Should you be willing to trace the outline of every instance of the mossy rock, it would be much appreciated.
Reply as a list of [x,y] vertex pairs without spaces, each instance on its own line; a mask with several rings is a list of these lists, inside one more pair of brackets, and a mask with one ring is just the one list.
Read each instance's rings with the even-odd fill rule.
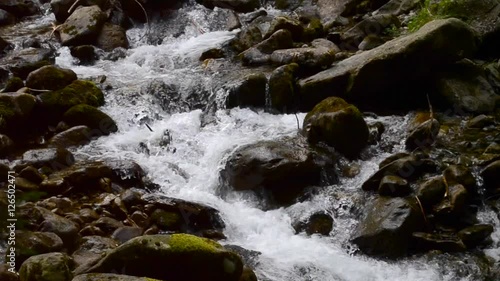
[[32,112],[36,104],[36,99],[33,95],[20,93],[0,93],[0,132],[7,131],[16,131],[19,133],[21,127],[28,129],[25,125],[26,122],[28,122],[32,114]]
[[320,37],[324,36],[324,28],[322,23],[320,19],[318,18],[314,18],[304,27],[303,41],[308,42]]
[[69,69],[63,69],[52,65],[48,65],[40,68],[34,71],[29,74],[26,80],[26,86],[33,89],[42,90],[57,90],[62,89],[70,84],[74,81],[77,80],[77,76],[75,72]]
[[173,212],[170,212],[159,209],[156,209],[151,215],[151,222],[158,226],[161,230],[170,230],[174,231],[179,229],[179,228],[183,223],[183,219],[181,215],[177,213]]
[[52,252],[56,252],[62,250],[63,246],[63,242],[59,236],[58,237],[55,233],[45,232],[17,231],[16,232],[16,261],[19,267],[24,261],[33,256]]
[[20,281],[71,281],[73,277],[71,271],[72,263],[73,263],[72,259],[63,253],[50,253],[48,254],[39,255],[31,257],[23,263],[19,271]]
[[299,21],[291,18],[285,17],[276,17],[270,24],[270,26],[267,32],[264,37],[264,39],[266,39],[270,37],[276,32],[281,29],[290,31],[293,40],[299,42],[302,40],[302,37],[304,33],[304,28]]
[[271,106],[275,109],[281,112],[285,112],[290,113],[295,109],[296,105],[294,104],[296,87],[295,80],[295,76],[298,69],[299,65],[295,63],[282,66],[275,69],[271,75],[269,81],[269,92],[271,99]]
[[64,113],[63,117],[63,121],[72,126],[76,126],[83,125],[88,127],[91,129],[96,129],[100,131],[103,135],[108,135],[118,130],[117,126],[113,119],[109,116],[95,107],[85,104],[82,104],[74,106]]
[[63,113],[72,107],[81,104],[85,104],[96,107],[104,105],[104,97],[103,93],[93,82],[81,80],[75,80],[71,84],[60,90],[44,93],[39,96],[42,103],[42,107],[46,109],[48,114],[58,115]]
[[367,144],[369,135],[369,130],[367,125],[363,118],[362,113],[353,105],[349,104],[343,99],[336,97],[331,97],[324,100],[315,106],[312,111],[307,114],[304,120],[304,125],[303,130],[309,142],[313,144],[320,142],[324,142],[329,145],[333,146],[336,150],[348,157],[356,157]]
[[235,253],[227,250],[214,241],[186,234],[174,234],[172,235],[147,235],[135,238],[110,251],[102,260],[89,270],[88,273],[119,272],[127,275],[142,276],[164,280],[175,281],[190,281],[194,280],[215,281],[238,281],[242,273],[243,265],[240,257]]
[[10,92],[15,92],[20,89],[24,87],[24,83],[22,79],[18,77],[11,77],[6,83],[5,88],[4,86],[3,92],[7,93]]

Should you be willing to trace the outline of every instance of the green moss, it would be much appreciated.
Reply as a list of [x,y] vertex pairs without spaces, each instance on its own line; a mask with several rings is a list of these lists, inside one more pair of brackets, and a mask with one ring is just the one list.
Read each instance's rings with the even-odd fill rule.
[[424,25],[429,22],[433,20],[445,18],[454,17],[459,18],[465,21],[469,20],[468,19],[467,11],[468,2],[472,2],[469,0],[441,0],[437,1],[429,0],[425,0],[422,5],[421,10],[409,21],[408,28],[410,32],[416,31]]
[[104,134],[108,134],[112,132],[116,132],[117,128],[116,124],[111,117],[94,107],[86,104],[80,104],[70,108],[69,110],[64,113],[63,117],[63,121],[72,126],[84,125],[92,129],[97,129],[101,130]]
[[156,209],[151,216],[151,221],[157,225],[160,229],[165,230],[177,230],[182,224],[182,218],[178,213],[170,212],[165,211],[160,209]]
[[322,36],[324,32],[324,28],[319,18],[313,18],[307,25],[304,30],[304,40],[307,41],[311,41]]
[[187,234],[172,234],[169,243],[171,251],[175,253],[187,253],[191,252],[206,253],[217,253],[224,248],[216,242],[206,238],[202,238],[195,236]]
[[96,107],[104,105],[104,96],[101,90],[92,82],[80,80],[76,80],[63,89],[55,91],[44,93],[40,95],[43,105],[48,108],[63,112],[76,105],[85,104]]
[[335,112],[349,106],[349,105],[344,99],[337,97],[329,97],[316,105],[307,115],[306,115],[304,123],[305,122],[310,119],[313,115],[320,113]]
[[14,92],[24,87],[24,84],[22,79],[18,77],[14,77],[8,80],[4,89],[3,92]]

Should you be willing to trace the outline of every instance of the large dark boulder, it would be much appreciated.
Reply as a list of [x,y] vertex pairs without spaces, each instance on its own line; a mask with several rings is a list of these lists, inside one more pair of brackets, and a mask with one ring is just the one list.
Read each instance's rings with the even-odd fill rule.
[[49,253],[47,254],[38,255],[30,258],[22,264],[19,273],[21,281],[56,281],[54,280],[63,281],[70,281],[73,277],[71,271],[73,263],[72,259],[64,253]]
[[172,235],[147,235],[135,238],[110,251],[104,258],[87,272],[91,273],[118,272],[129,275],[142,276],[164,280],[179,281],[204,280],[209,281],[238,281],[242,273],[243,265],[240,257],[235,253],[227,250],[217,243],[211,240],[186,234],[174,234]]
[[19,18],[22,18],[28,16],[34,15],[40,12],[39,7],[38,7],[36,2],[32,0],[2,0],[0,3],[0,9],[1,9]]
[[414,199],[378,197],[370,206],[366,208],[364,217],[358,225],[352,236],[352,242],[358,246],[360,250],[369,255],[390,258],[398,258],[407,255],[412,245],[411,234],[424,228],[424,218],[415,200]]
[[299,65],[295,63],[285,65],[277,68],[272,72],[269,81],[269,93],[271,101],[271,107],[281,112],[288,113],[296,111],[298,106],[298,102],[296,94],[296,75]]
[[476,50],[476,41],[475,34],[468,25],[457,19],[434,20],[416,32],[390,41],[376,48],[353,56],[342,61],[333,67],[317,74],[299,81],[300,93],[303,109],[309,109],[328,96],[337,96],[344,97],[351,102],[378,110],[393,108],[400,109],[404,107],[413,108],[418,105],[426,104],[426,91],[416,91],[412,96],[408,93],[401,95],[402,91],[413,91],[415,87],[425,83],[427,78],[435,67],[452,63],[464,57],[472,56]]
[[4,58],[0,58],[0,65],[6,65],[8,70],[15,76],[22,79],[26,79],[29,73],[43,66],[48,65],[54,63],[54,54],[52,50],[40,48],[27,48],[25,49],[17,50],[10,53]]
[[234,151],[228,159],[224,169],[221,172],[221,177],[225,184],[237,190],[257,190],[262,189],[270,191],[275,200],[280,203],[286,203],[293,200],[307,187],[311,185],[319,185],[321,181],[322,170],[332,164],[333,160],[318,161],[320,158],[317,153],[310,148],[303,138],[298,137],[294,138],[285,138],[273,141],[260,141],[256,143],[243,146]]
[[349,157],[357,157],[361,151],[368,143],[369,132],[368,127],[360,111],[353,105],[349,104],[341,98],[331,97],[324,100],[314,107],[312,111],[307,114],[304,120],[303,131],[310,143],[315,144],[319,142],[324,142],[329,145],[334,147],[339,152]]
[[109,134],[117,131],[118,129],[116,124],[112,118],[103,112],[96,108],[92,106],[84,104],[74,106],[64,113],[63,117],[63,121],[67,124],[71,126],[76,126],[83,125],[93,130],[98,130],[101,135],[109,135]]
[[129,43],[127,38],[125,29],[118,25],[111,24],[109,23],[105,23],[102,28],[97,38],[96,46],[106,51],[111,51],[119,47],[127,49],[129,47]]
[[248,49],[239,55],[242,61],[243,65],[260,65],[269,63],[271,59],[271,55],[275,50],[292,48],[293,44],[292,35],[290,31],[282,29],[277,31],[268,38],[254,46]]
[[254,74],[249,74],[237,81],[233,82],[233,84],[226,86],[229,92],[226,101],[226,108],[243,107],[265,107],[267,77],[262,73],[256,73]]

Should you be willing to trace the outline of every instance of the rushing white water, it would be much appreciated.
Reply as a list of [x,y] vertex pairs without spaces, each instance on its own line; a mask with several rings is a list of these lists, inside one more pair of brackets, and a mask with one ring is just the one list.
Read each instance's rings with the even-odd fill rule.
[[[350,234],[357,222],[348,209],[363,207],[356,205],[356,198],[363,196],[358,186],[378,168],[378,163],[390,154],[402,150],[406,117],[386,117],[378,119],[387,127],[383,142],[391,144],[391,148],[383,150],[379,147],[370,147],[365,160],[358,160],[355,164],[360,166],[360,173],[353,179],[342,179],[339,184],[324,188],[309,200],[284,208],[262,211],[258,200],[249,193],[233,192],[222,199],[219,195],[219,171],[223,167],[225,158],[238,146],[264,139],[272,139],[298,133],[295,115],[276,115],[244,109],[220,110],[215,113],[215,122],[202,126],[203,110],[172,113],[163,110],[153,93],[143,89],[154,79],[179,86],[179,96],[190,89],[212,90],[212,72],[207,72],[198,60],[199,55],[206,49],[219,46],[233,37],[236,32],[221,31],[220,24],[209,23],[225,13],[219,10],[212,12],[201,7],[185,8],[179,12],[197,22],[182,27],[183,35],[174,38],[167,30],[160,45],[149,45],[141,38],[145,28],[135,28],[128,32],[132,45],[125,58],[116,61],[100,60],[91,66],[78,66],[67,48],[60,48],[56,63],[61,66],[73,69],[81,78],[89,78],[101,75],[107,75],[106,83],[114,88],[106,92],[106,104],[102,109],[115,119],[120,131],[107,137],[102,137],[74,152],[79,159],[123,158],[134,160],[144,168],[152,180],[160,185],[165,195],[200,202],[219,209],[226,224],[225,234],[228,238],[223,243],[240,245],[245,248],[261,252],[256,270],[260,280],[279,281],[334,281],[444,280],[474,280],[472,273],[459,277],[453,263],[445,264],[422,258],[407,259],[396,262],[386,262],[356,254],[349,242]],[[296,234],[291,223],[320,210],[328,210],[334,218],[334,231],[328,236]],[[499,260],[500,228],[493,234],[494,244],[486,253]],[[499,225],[498,218],[486,210],[481,213],[481,220]],[[304,118],[304,114],[298,114],[299,121]],[[157,25],[170,25],[169,21]],[[145,123],[151,127],[152,132],[146,127]]]

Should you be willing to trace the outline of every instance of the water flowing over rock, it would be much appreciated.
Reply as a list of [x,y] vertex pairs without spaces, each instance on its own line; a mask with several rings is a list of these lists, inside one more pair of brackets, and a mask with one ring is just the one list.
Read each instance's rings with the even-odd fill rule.
[[[413,34],[392,40],[377,48],[352,56],[329,69],[299,81],[301,100],[303,100],[303,108],[308,109],[326,97],[335,95],[346,98],[348,101],[378,109],[400,107],[406,105],[412,107],[411,101],[419,101],[421,105],[427,100],[422,94],[409,97],[405,95],[405,102],[395,94],[415,82],[419,81],[429,74],[429,70],[435,65],[451,63],[461,58],[473,55],[476,51],[475,36],[472,30],[464,23],[456,19],[447,19],[445,20],[437,20],[429,23]],[[404,85],[399,85],[398,81]]]

